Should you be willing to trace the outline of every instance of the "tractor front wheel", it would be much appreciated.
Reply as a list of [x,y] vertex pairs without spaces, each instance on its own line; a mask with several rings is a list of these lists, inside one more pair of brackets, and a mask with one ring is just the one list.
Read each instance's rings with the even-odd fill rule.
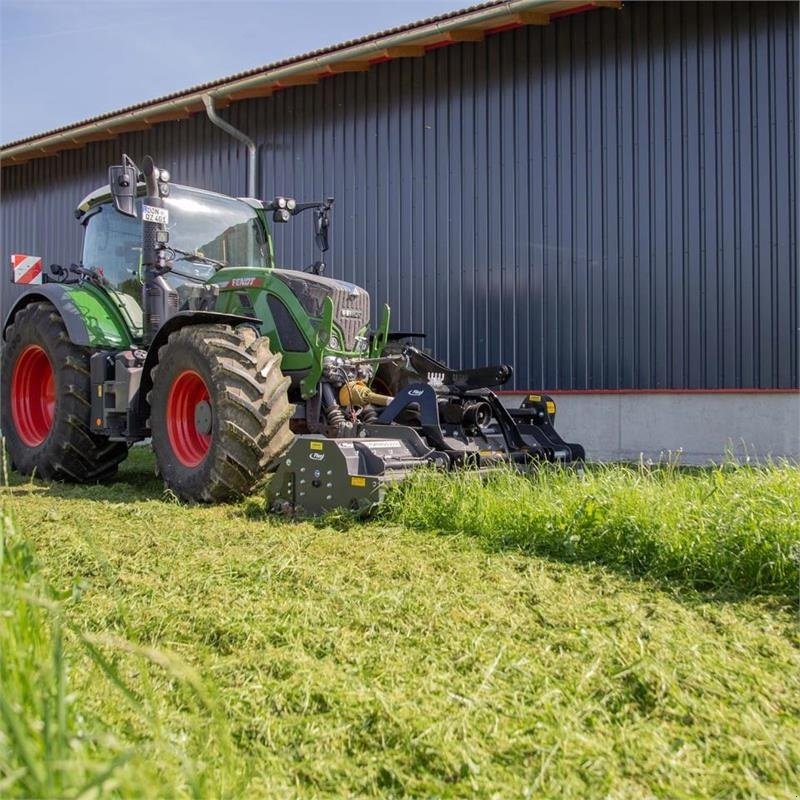
[[288,401],[289,378],[280,371],[281,355],[271,353],[268,338],[260,336],[251,326],[196,325],[182,328],[170,335],[166,344],[159,349],[157,366],[152,371],[152,389],[148,396],[151,410],[152,441],[159,471],[167,487],[183,500],[198,502],[220,502],[234,500],[248,494],[265,478],[269,464],[287,449],[293,438],[288,422],[294,410]]
[[42,301],[28,304],[18,312],[6,330],[0,373],[2,377],[2,431],[13,468],[26,475],[34,474],[45,479],[63,479],[81,483],[105,480],[115,475],[119,463],[128,455],[127,443],[110,441],[107,437],[90,432],[91,409],[90,396],[89,350],[71,342],[62,319],[52,304]]

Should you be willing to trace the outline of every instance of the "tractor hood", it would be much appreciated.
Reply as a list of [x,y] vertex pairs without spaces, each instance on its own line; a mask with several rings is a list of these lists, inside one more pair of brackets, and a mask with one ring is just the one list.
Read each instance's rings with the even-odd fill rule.
[[309,317],[318,319],[322,316],[323,304],[326,297],[331,297],[334,309],[334,322],[344,335],[343,350],[355,351],[357,337],[370,322],[370,305],[369,294],[363,289],[351,283],[321,276],[290,270],[275,269],[272,274],[285,283],[297,298]]

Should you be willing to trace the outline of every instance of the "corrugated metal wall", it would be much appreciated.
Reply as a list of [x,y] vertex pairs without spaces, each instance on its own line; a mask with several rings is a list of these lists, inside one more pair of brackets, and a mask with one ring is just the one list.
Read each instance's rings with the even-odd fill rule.
[[[798,6],[790,3],[630,3],[621,11],[601,10],[489,36],[485,42],[437,49],[420,58],[394,61],[230,107],[223,113],[260,142],[262,197],[286,192],[305,200],[335,195],[330,274],[367,286],[376,302],[393,305],[395,328],[429,331],[429,346],[455,366],[507,361],[515,364],[517,387],[581,388],[785,388],[798,386],[797,179]],[[150,151],[179,181],[238,195],[244,192],[245,156],[236,144],[200,116],[2,171],[2,249],[41,253],[48,260],[68,260],[78,255],[81,237],[70,211],[82,194],[105,180],[105,169],[124,150],[137,158]],[[298,267],[314,260],[310,219],[300,218],[276,233],[281,262]]]

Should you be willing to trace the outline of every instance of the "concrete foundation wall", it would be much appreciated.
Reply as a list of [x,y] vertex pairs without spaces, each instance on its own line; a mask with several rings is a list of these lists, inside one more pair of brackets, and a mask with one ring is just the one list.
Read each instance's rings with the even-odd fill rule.
[[[557,406],[556,429],[565,440],[580,443],[585,447],[588,460],[630,460],[667,458],[669,451],[681,451],[681,463],[698,464],[722,461],[729,452],[741,459],[787,458],[800,462],[800,393],[755,393],[674,393],[552,394]],[[524,395],[505,394],[501,397],[506,406],[518,406]]]

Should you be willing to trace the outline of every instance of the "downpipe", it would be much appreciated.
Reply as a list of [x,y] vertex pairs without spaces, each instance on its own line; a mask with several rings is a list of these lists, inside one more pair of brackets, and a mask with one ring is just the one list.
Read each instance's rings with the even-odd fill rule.
[[202,97],[209,120],[215,125],[244,144],[248,150],[248,164],[246,196],[252,198],[256,198],[257,156],[257,147],[252,139],[219,116],[214,106],[213,96],[205,93]]

